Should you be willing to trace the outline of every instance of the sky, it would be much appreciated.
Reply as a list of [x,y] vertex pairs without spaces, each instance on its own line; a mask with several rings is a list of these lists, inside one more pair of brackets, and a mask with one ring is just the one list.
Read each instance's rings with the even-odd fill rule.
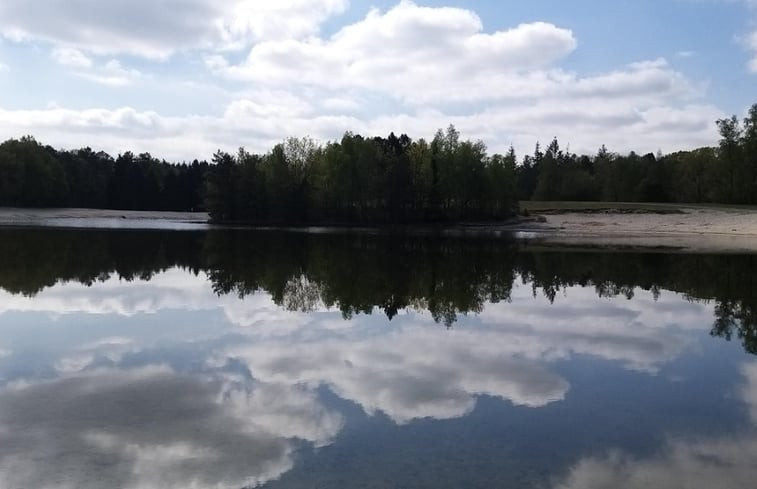
[[116,155],[125,151],[146,152],[171,161],[209,160],[215,150],[265,152],[285,138],[308,136],[320,141],[338,140],[346,130],[368,136],[406,133],[413,138],[431,138],[437,129],[454,124],[465,138],[484,141],[491,152],[504,152],[512,144],[519,155],[532,152],[536,141],[546,144],[556,137],[571,152],[594,154],[603,143],[613,152],[671,152],[718,143],[716,119],[744,114],[757,100],[757,0],[543,0],[517,1],[405,0],[224,0],[1,0],[0,5],[0,140],[30,135],[59,149],[90,147]]

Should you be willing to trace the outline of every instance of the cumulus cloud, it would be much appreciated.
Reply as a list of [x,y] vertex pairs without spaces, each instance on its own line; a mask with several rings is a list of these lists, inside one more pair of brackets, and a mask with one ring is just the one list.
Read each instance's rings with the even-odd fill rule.
[[[454,114],[431,108],[392,113],[359,116],[351,111],[341,114],[311,110],[311,103],[303,100],[290,115],[286,113],[286,101],[297,97],[291,91],[285,99],[241,99],[228,104],[223,114],[215,116],[206,115],[166,116],[153,111],[141,111],[131,107],[77,110],[60,107],[32,110],[0,109],[0,133],[10,138],[29,133],[48,144],[64,148],[75,148],[95,145],[115,155],[125,151],[147,151],[173,161],[209,158],[219,147],[230,151],[242,145],[251,151],[266,152],[285,137],[309,135],[321,141],[338,140],[346,130],[371,135],[384,135],[394,132],[429,138],[440,128],[455,124],[465,137],[484,140],[492,151],[505,152],[512,142],[520,153],[529,152],[536,141],[546,141],[556,136],[573,151],[593,154],[601,143],[618,152],[636,151],[640,152],[671,151],[711,144],[717,137],[712,122],[725,114],[714,106],[692,103],[679,107],[652,105],[641,108],[630,101],[616,103],[596,98],[588,100],[570,99],[552,105],[549,100],[535,101],[529,105],[495,105],[470,113]],[[127,80],[103,78],[102,82],[113,81],[116,85]]]
[[276,478],[293,466],[294,439],[304,440],[318,446],[328,444],[342,426],[342,417],[325,409],[312,393],[301,388],[238,382],[218,376],[206,378],[181,374],[159,366],[127,371],[97,371],[46,381],[15,385],[0,390],[0,431],[3,441],[0,451],[0,487],[75,488],[116,487],[138,489],[198,487],[233,488],[257,485]]
[[[366,16],[325,36],[320,29],[324,21],[347,9],[347,0],[266,2],[190,0],[175,10],[170,3],[139,0],[130,3],[77,0],[63,8],[57,2],[10,0],[0,5],[0,32],[11,39],[52,42],[54,58],[72,67],[80,78],[122,90],[151,77],[114,60],[101,67],[92,60],[123,53],[152,58],[166,58],[179,51],[191,51],[196,60],[190,76],[205,77],[205,70],[216,73],[213,112],[172,110],[170,116],[150,108],[119,104],[115,94],[112,106],[81,109],[54,108],[39,110],[0,110],[0,135],[11,138],[27,132],[58,147],[92,146],[94,140],[108,152],[147,151],[172,160],[207,158],[220,147],[231,150],[240,146],[261,153],[286,137],[309,135],[322,141],[338,139],[346,130],[371,135],[406,132],[413,137],[431,137],[437,129],[454,123],[466,137],[484,140],[492,151],[505,151],[512,142],[520,153],[529,152],[537,140],[544,142],[556,136],[577,152],[593,153],[601,143],[618,152],[672,151],[711,144],[718,139],[714,121],[726,114],[702,101],[705,88],[676,70],[665,59],[653,59],[589,75],[567,70],[561,66],[581,45],[570,28],[538,21],[487,32],[476,12],[466,8],[426,7],[404,0],[386,10],[372,9]],[[152,89],[176,81],[155,79]]]
[[257,40],[280,36],[295,37],[313,34],[325,18],[346,9],[347,0],[288,0],[269,5],[253,0],[237,0],[230,2],[217,2],[210,0],[188,0],[180,2],[157,2],[146,0],[104,2],[96,0],[77,0],[64,3],[53,0],[43,0],[32,4],[23,0],[10,0],[0,3],[0,34],[7,38],[18,41],[45,41],[97,54],[128,54],[157,59],[167,58],[178,51],[240,47]]
[[543,22],[519,25],[509,30],[485,33],[480,19],[474,12],[465,9],[421,7],[407,0],[385,12],[372,10],[365,19],[345,27],[329,39],[318,38],[274,40],[256,44],[242,64],[234,66],[217,65],[224,74],[233,78],[266,83],[310,84],[330,89],[348,87],[382,91],[412,104],[441,101],[445,102],[523,96],[522,90],[513,93],[512,88],[529,88],[529,77],[520,73],[548,66],[576,49],[577,42],[571,31]]
[[[89,109],[79,110],[60,107],[32,110],[0,110],[0,134],[15,138],[25,134],[33,134],[41,141],[63,148],[76,148],[94,145],[115,155],[129,150],[137,152],[148,151],[160,157],[176,161],[209,158],[220,148],[231,150],[243,145],[251,151],[267,151],[286,136],[300,136],[309,134],[322,140],[341,137],[344,131],[364,128],[365,124],[354,117],[303,113],[286,116],[281,105],[286,103],[286,99],[278,100],[245,99],[229,103],[226,113],[216,116],[197,115],[179,116],[166,116],[153,111],[140,111],[131,106],[112,109]],[[118,85],[121,80],[117,75],[112,84]],[[110,75],[103,75],[101,82],[107,82]],[[266,116],[261,113],[279,114],[275,116]]]
[[272,39],[283,39],[300,38],[316,34],[322,22],[334,15],[345,11],[349,5],[349,0],[288,0],[273,2],[262,2],[255,0],[239,0],[231,3],[231,7],[217,24],[221,32],[221,38],[224,42],[223,49],[232,49],[245,46],[251,41],[256,41]]
[[57,62],[62,65],[75,68],[87,68],[91,67],[93,63],[91,59],[77,49],[68,47],[56,47],[51,54],[52,58]]

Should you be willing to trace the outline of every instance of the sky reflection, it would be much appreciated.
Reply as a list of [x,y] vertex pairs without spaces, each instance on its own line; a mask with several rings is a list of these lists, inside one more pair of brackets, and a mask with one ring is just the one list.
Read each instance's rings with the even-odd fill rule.
[[[713,437],[701,429],[699,413],[681,417],[664,441],[655,435],[698,389],[712,397],[706,408],[728,404],[718,427],[735,433],[757,421],[757,365],[745,360],[737,346],[709,338],[714,306],[690,301],[676,293],[636,290],[633,297],[600,298],[593,288],[567,287],[551,300],[526,283],[514,286],[510,301],[485,305],[481,314],[464,316],[448,331],[422,309],[403,310],[390,322],[381,313],[343,318],[341,313],[312,300],[307,312],[284,310],[263,292],[244,297],[215,294],[206,276],[172,268],[147,280],[122,281],[114,277],[90,286],[64,282],[30,297],[0,293],[0,487],[238,487],[271,483],[278,487],[298,487],[302,467],[310,467],[312,478],[336,468],[347,474],[355,467],[339,467],[330,459],[350,447],[350,460],[370,455],[359,447],[378,432],[356,428],[389,421],[400,434],[428,430],[427,441],[459,423],[509,424],[512,447],[531,444],[518,430],[537,422],[549,426],[566,451],[547,474],[554,487],[635,487],[651,479],[656,486],[706,487],[726,470],[735,484],[755,475],[757,445],[741,433]],[[575,414],[614,405],[610,386],[622,381],[629,395],[625,412],[606,411],[594,420],[578,422]],[[496,430],[472,438],[458,437],[459,453],[480,453],[481,464],[505,455],[480,452]],[[698,375],[692,366],[707,355],[722,368],[713,378]],[[616,427],[631,413],[640,418],[637,426]],[[567,435],[578,426],[589,431],[584,439]],[[623,447],[623,436],[643,441]],[[408,453],[426,450],[418,440]],[[535,468],[545,454],[530,456]]]
[[676,437],[668,439],[661,451],[655,458],[630,456],[620,448],[612,448],[602,457],[590,457],[580,460],[570,471],[565,480],[556,484],[555,489],[594,489],[610,487],[624,489],[647,487],[703,489],[716,487],[728,489],[751,487],[757,475],[757,363],[751,361],[742,365],[743,387],[737,391],[737,395],[748,407],[754,425],[746,428],[741,433],[719,437],[703,437],[693,433],[686,437]]

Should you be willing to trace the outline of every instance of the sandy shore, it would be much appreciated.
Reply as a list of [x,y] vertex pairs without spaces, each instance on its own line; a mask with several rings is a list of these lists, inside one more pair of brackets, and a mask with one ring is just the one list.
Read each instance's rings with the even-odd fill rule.
[[[616,249],[641,249],[670,248],[687,252],[757,253],[757,210],[726,208],[676,207],[677,213],[629,213],[608,211],[596,212],[568,212],[545,214],[543,223],[532,222],[512,227],[477,227],[477,231],[485,234],[490,231],[509,233],[515,231],[518,237],[532,245],[582,247],[604,247]],[[34,209],[0,208],[0,226],[42,226],[55,227],[192,230],[209,228],[207,213],[99,210],[87,209]],[[470,234],[469,228],[464,234]]]
[[544,215],[546,222],[527,226],[521,236],[531,242],[552,245],[583,246],[603,246],[615,248],[675,248],[682,251],[699,252],[757,252],[757,210],[724,208],[692,208],[680,207],[680,213],[671,214],[606,212],[598,213],[587,213],[569,212]]
[[72,209],[66,208],[56,209],[0,208],[0,225],[9,226],[38,226],[84,228],[163,229],[185,230],[190,229],[203,229],[207,227],[208,213],[202,213],[104,210],[96,209]]

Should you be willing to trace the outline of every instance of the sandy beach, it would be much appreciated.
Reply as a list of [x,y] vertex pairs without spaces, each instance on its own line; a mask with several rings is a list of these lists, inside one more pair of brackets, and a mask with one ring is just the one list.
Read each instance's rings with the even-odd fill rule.
[[208,213],[202,213],[111,210],[64,208],[52,209],[0,208],[0,226],[46,226],[51,227],[137,229],[163,229],[180,230],[203,229],[207,227]]
[[607,211],[587,213],[579,212],[549,213],[544,215],[546,222],[530,224],[521,234],[523,238],[531,242],[552,245],[581,246],[599,246],[617,248],[675,248],[682,251],[699,252],[757,252],[757,210],[729,208],[680,207],[678,213],[631,213]]

